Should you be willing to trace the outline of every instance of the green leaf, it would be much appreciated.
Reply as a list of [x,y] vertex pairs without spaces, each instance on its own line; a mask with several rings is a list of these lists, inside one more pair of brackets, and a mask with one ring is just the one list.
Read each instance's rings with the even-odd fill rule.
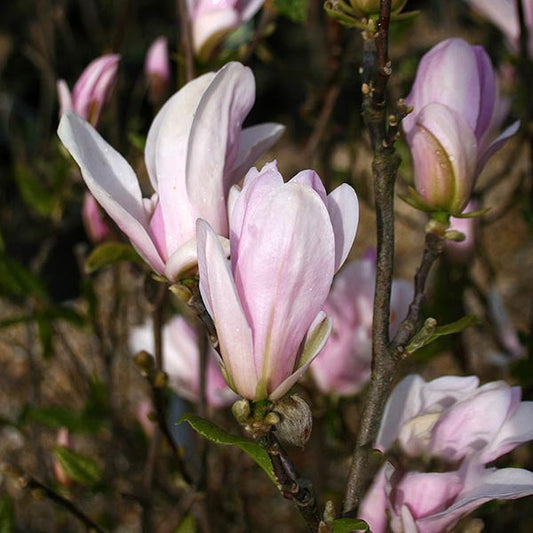
[[350,533],[354,531],[362,531],[366,533],[369,533],[370,531],[368,524],[364,521],[359,519],[345,518],[340,518],[342,519],[335,520],[333,524],[333,533]]
[[14,529],[15,518],[13,501],[7,496],[2,496],[0,499],[0,533],[11,533]]
[[177,528],[172,533],[196,533],[197,528],[196,527],[196,523],[195,519],[193,515],[190,514],[185,517]]
[[280,13],[293,21],[297,23],[304,23],[307,21],[308,9],[308,0],[274,0],[274,6]]
[[477,323],[479,319],[474,315],[468,315],[456,321],[443,326],[428,328],[426,326],[431,319],[427,319],[424,326],[413,338],[406,348],[406,353],[411,354],[433,342],[438,338],[460,332]]
[[40,279],[30,272],[25,266],[10,258],[4,253],[0,253],[0,293],[10,297],[23,297],[36,296],[44,300],[47,298],[46,290]]
[[102,427],[104,422],[103,417],[96,418],[92,413],[89,406],[82,412],[59,407],[28,408],[21,416],[23,422],[25,418],[30,420],[55,429],[65,427],[70,431],[77,433],[94,433]]
[[228,433],[213,423],[194,414],[188,413],[180,418],[179,423],[188,422],[194,430],[206,438],[218,444],[227,445],[233,445],[239,448],[256,462],[265,472],[274,484],[278,485],[268,453],[259,445],[251,441]]
[[87,457],[64,446],[55,446],[54,455],[69,477],[82,484],[93,485],[97,483],[101,478],[101,470],[95,461]]
[[88,273],[92,273],[100,269],[123,261],[143,263],[143,261],[133,247],[129,244],[114,242],[109,242],[99,246],[92,251],[86,261],[86,268]]
[[39,176],[37,171],[19,163],[14,170],[14,176],[22,198],[26,205],[43,217],[49,217],[53,214],[57,204],[57,196],[55,192],[43,184],[44,182],[42,176]]

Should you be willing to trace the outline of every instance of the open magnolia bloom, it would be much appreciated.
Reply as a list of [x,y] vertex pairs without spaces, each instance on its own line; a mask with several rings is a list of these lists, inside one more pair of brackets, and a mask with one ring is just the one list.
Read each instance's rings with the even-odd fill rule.
[[[344,396],[356,394],[370,380],[372,353],[372,324],[376,263],[375,258],[366,258],[347,264],[338,274],[324,305],[323,309],[333,322],[332,331],[323,349],[310,367],[311,372],[318,387],[325,394]],[[400,322],[406,315],[413,293],[412,283],[402,280],[393,280],[391,294],[391,333],[395,332]]]
[[374,533],[386,532],[387,528],[386,509],[389,513],[391,531],[407,533],[437,533],[448,530],[463,516],[488,501],[494,499],[514,499],[533,494],[533,473],[523,469],[512,468],[496,469],[485,466],[521,444],[533,439],[533,402],[521,401],[520,387],[512,387],[501,381],[491,382],[481,386],[477,377],[442,377],[426,383],[419,375],[409,375],[399,383],[387,402],[375,447],[385,452],[397,441],[401,452],[410,457],[438,457],[451,467],[451,471],[427,473],[395,469],[389,462],[383,467],[361,505],[360,517],[368,522]]
[[426,383],[419,375],[409,375],[398,384],[387,402],[376,444],[377,448],[384,451],[390,448],[396,439],[405,453],[410,456],[427,455],[436,456],[448,461],[457,461],[476,453],[479,461],[487,463],[508,452],[518,445],[533,439],[533,402],[521,401],[521,387],[512,387],[502,381],[491,382],[480,386],[477,376],[461,377],[446,376]]
[[228,237],[227,198],[230,187],[241,179],[256,158],[273,144],[282,135],[283,127],[277,124],[269,123],[242,129],[242,124],[253,104],[255,96],[255,82],[251,70],[236,62],[226,64],[218,73],[208,73],[190,82],[167,101],[153,121],[146,141],[145,160],[151,184],[155,192],[151,199],[143,198],[136,175],[126,160],[103,139],[89,124],[74,113],[64,113],[58,131],[60,139],[79,165],[84,179],[93,196],[128,237],[139,253],[155,271],[173,281],[179,279],[180,275],[196,266],[196,220],[200,217],[208,221],[219,236]]
[[243,23],[251,19],[263,4],[265,0],[187,0],[188,9],[192,27],[193,46],[196,53],[202,56],[208,56],[210,52],[223,37]]
[[[196,403],[200,401],[200,351],[198,335],[195,329],[181,316],[176,316],[165,324],[162,331],[163,349],[163,369],[168,375],[170,387],[181,397]],[[219,355],[209,345],[206,363],[206,401],[209,406],[215,407],[224,407],[229,405],[237,399],[236,395],[228,388],[220,371],[218,363]],[[153,329],[152,322],[148,321],[142,325],[132,329],[129,338],[129,343],[133,352],[144,350],[152,353],[154,349]]]
[[421,60],[411,92],[405,101],[414,109],[402,122],[413,157],[417,198],[419,204],[428,210],[445,211],[453,215],[461,214],[470,199],[475,181],[488,159],[518,130],[519,122],[515,123],[499,134],[508,109],[508,101],[499,97],[494,71],[489,57],[481,46],[472,46],[461,39],[455,38],[443,41],[431,49]]
[[280,399],[303,374],[326,340],[330,330],[330,321],[321,309],[330,289],[334,273],[345,261],[354,240],[358,221],[358,201],[354,190],[347,184],[341,185],[328,196],[317,174],[311,170],[302,171],[285,184],[275,163],[268,163],[260,172],[254,168],[248,172],[241,191],[235,188],[230,196],[230,241],[231,257],[229,261],[215,232],[205,220],[198,221],[198,264],[202,297],[216,327],[223,363],[223,371],[230,387],[243,397],[251,400]]
[[392,464],[387,462],[379,472],[361,504],[359,517],[368,523],[373,533],[385,533],[389,531],[396,533],[441,533],[450,530],[464,516],[491,500],[510,500],[533,495],[533,473],[527,470],[518,468],[486,468],[477,462],[465,461],[459,469],[451,472],[403,472],[396,470]]

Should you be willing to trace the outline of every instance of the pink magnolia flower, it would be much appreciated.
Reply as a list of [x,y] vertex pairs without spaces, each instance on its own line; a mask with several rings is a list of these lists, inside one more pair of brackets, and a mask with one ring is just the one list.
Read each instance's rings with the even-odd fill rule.
[[[519,50],[519,40],[520,34],[519,21],[515,0],[468,0],[468,3],[478,12],[487,18],[500,29],[507,39],[510,45],[515,52]],[[521,3],[523,3],[525,19],[526,24],[529,29],[529,54],[533,57],[533,36],[530,31],[533,26],[533,2],[530,0],[526,0]]]
[[90,193],[86,192],[84,196],[82,211],[82,220],[87,234],[90,240],[93,244],[97,244],[103,242],[111,236],[112,232],[105,218],[101,212],[98,204],[94,198]]
[[466,462],[456,471],[435,473],[403,472],[395,469],[390,463],[386,463],[379,472],[362,502],[358,516],[368,523],[373,533],[384,533],[389,530],[387,524],[394,533],[441,533],[449,530],[464,516],[490,500],[505,500],[521,498],[533,494],[533,474],[525,469],[511,468],[498,469],[494,468],[486,468],[474,462]]
[[71,94],[65,81],[60,79],[57,83],[57,88],[60,105],[60,115],[68,111],[73,111],[93,125],[98,123],[103,107],[107,102],[116,83],[117,73],[120,56],[116,54],[107,54],[96,59],[88,65],[76,83]]
[[155,271],[173,281],[186,271],[196,267],[196,219],[201,217],[208,221],[219,236],[228,237],[228,227],[226,201],[230,187],[240,180],[255,159],[279,138],[283,130],[280,125],[269,123],[242,129],[242,123],[253,104],[255,93],[255,83],[251,70],[233,61],[216,73],[208,73],[190,82],[168,100],[156,116],[148,134],[145,152],[145,160],[151,184],[155,192],[151,199],[143,198],[136,175],[126,160],[105,141],[89,124],[73,113],[64,113],[57,134],[81,168],[86,184],[98,202],[128,237],[139,253]]
[[168,40],[164,37],[158,37],[152,44],[147,52],[144,67],[145,74],[149,84],[150,98],[156,102],[160,102],[167,94],[170,84],[171,75],[170,70],[170,66],[168,52]]
[[234,188],[231,196],[230,235],[231,261],[226,260],[226,255],[213,229],[203,219],[198,222],[198,264],[200,276],[200,288],[205,305],[216,326],[223,363],[223,371],[231,388],[246,399],[256,400],[281,398],[303,374],[326,340],[330,329],[330,321],[321,309],[328,294],[335,271],[341,266],[348,254],[355,236],[358,219],[358,204],[355,192],[349,185],[343,184],[327,196],[324,187],[317,174],[311,170],[302,171],[285,184],[275,162],[265,165],[261,171],[253,168],[248,172],[241,192]]
[[512,387],[501,381],[491,382],[481,386],[477,377],[442,377],[426,383],[419,375],[409,375],[398,384],[387,402],[376,442],[377,449],[386,451],[397,439],[403,452],[410,456],[431,455],[453,462],[475,455],[478,462],[484,464],[494,460],[519,445],[533,439],[533,402],[521,401],[521,387]]
[[265,0],[187,0],[192,27],[193,45],[196,52],[204,55],[202,50],[204,46],[210,50],[228,33],[253,17],[262,5]]
[[428,210],[448,212],[453,215],[462,213],[470,198],[476,178],[488,160],[518,128],[518,121],[498,135],[508,107],[507,101],[499,97],[493,67],[485,50],[479,46],[472,46],[461,39],[447,39],[434,47],[421,59],[412,91],[405,101],[415,109],[402,122],[413,157],[417,200]]
[[[346,265],[337,276],[323,308],[326,313],[332,320],[333,325],[332,332],[323,349],[310,367],[313,376],[319,388],[323,393],[344,396],[356,394],[370,379],[372,352],[372,321],[376,264],[374,258],[365,258]],[[402,280],[394,280],[392,285],[391,306],[391,332],[395,331],[400,322],[406,314],[413,294],[412,284]]]
[[[193,402],[198,402],[200,393],[200,351],[197,332],[182,316],[176,316],[163,326],[163,363],[164,371],[168,374],[170,387],[180,396]],[[213,407],[222,407],[230,405],[237,399],[236,395],[228,388],[221,373],[218,363],[219,356],[210,345],[206,369],[206,403]],[[154,347],[152,323],[149,321],[131,330],[129,342],[131,350],[135,352],[145,350],[152,354]]]

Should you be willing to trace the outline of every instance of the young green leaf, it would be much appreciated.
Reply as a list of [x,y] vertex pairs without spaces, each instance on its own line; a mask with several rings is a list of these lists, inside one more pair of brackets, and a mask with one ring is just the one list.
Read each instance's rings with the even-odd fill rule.
[[57,446],[54,451],[54,455],[69,477],[82,484],[93,485],[97,483],[101,478],[101,470],[95,461],[87,457],[64,446]]
[[300,23],[305,23],[307,19],[308,11],[308,0],[274,0],[274,5],[277,10],[283,15],[295,22]]
[[277,482],[270,459],[267,453],[262,447],[255,443],[246,439],[230,434],[213,423],[194,414],[188,413],[181,417],[179,423],[188,422],[194,430],[206,438],[218,444],[229,445],[233,445],[239,448],[250,457],[262,468],[276,486]]
[[129,244],[114,242],[111,242],[100,245],[91,252],[86,261],[86,268],[88,273],[92,273],[102,268],[124,261],[142,263],[143,261],[133,247]]

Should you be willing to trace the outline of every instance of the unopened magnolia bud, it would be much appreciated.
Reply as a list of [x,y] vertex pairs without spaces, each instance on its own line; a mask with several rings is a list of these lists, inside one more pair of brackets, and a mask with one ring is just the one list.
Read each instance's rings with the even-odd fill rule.
[[249,400],[242,399],[235,402],[232,407],[232,412],[236,420],[241,424],[246,424],[251,414],[251,410]]
[[[356,16],[361,17],[367,17],[373,15],[378,15],[380,11],[380,0],[350,0],[351,5],[354,12]],[[401,11],[405,4],[407,0],[392,0],[391,5],[391,13],[395,14]]]
[[324,522],[329,525],[333,524],[334,521],[336,517],[336,513],[334,505],[332,501],[328,500],[325,505],[323,515]]
[[275,427],[275,432],[280,441],[299,447],[303,447],[309,439],[312,428],[312,416],[310,408],[303,398],[297,395],[291,395],[291,396],[283,398],[274,405],[273,412],[280,416],[280,420]]
[[134,361],[141,370],[144,375],[149,375],[154,367],[154,360],[151,354],[150,354],[144,350],[140,350],[134,357]]

